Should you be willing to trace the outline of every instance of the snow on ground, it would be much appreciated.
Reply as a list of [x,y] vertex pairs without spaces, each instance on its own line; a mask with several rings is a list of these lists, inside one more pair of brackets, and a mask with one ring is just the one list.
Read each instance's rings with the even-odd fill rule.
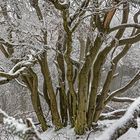
[[[106,130],[104,131],[103,135],[102,135],[98,138],[96,139],[101,140],[110,140],[111,136],[113,136],[113,135],[117,129],[119,129],[123,127],[125,128],[125,124],[127,127],[127,122],[131,121],[129,125],[132,124],[132,118],[134,118],[134,115],[139,115],[140,111],[139,112],[140,108],[140,97],[136,99],[130,106],[127,110],[123,117],[122,117],[112,124],[112,126],[111,126]],[[133,133],[131,132],[135,130],[134,129],[130,129],[129,132],[128,132],[123,136],[119,139],[121,140],[121,139],[123,140],[128,137],[128,138],[133,135],[131,134],[134,134],[134,132]],[[137,119],[139,127],[138,125],[138,128],[136,132],[139,132],[140,128],[139,130],[140,126],[139,119]],[[139,134],[137,135],[136,134],[132,136],[138,137],[137,136],[138,136],[140,140]],[[134,124],[137,122],[133,122]],[[134,140],[134,137],[133,138]]]
[[[74,132],[74,129],[69,126],[58,131],[55,131],[55,130],[51,128],[49,129],[45,132],[41,134],[41,136],[42,140],[99,140],[99,137],[103,135],[104,130],[108,129],[108,127],[113,125],[116,121],[119,121],[117,120],[105,120],[103,121],[99,121],[99,126],[97,127],[101,130],[99,131],[92,131],[92,130],[85,135],[81,136],[76,136]],[[140,140],[140,118],[136,121],[138,121],[138,129],[136,129],[130,128],[129,131],[119,138],[118,140]],[[22,140],[16,137],[13,138],[13,136],[7,135],[10,138],[11,136],[11,139],[7,139],[10,140]],[[7,137],[3,135],[3,139],[0,134],[0,140],[6,140]]]
[[[91,130],[91,132],[87,132],[87,134],[83,136],[76,136],[74,132],[74,129],[73,129],[69,127],[64,128],[58,131],[54,131],[56,130],[49,128],[51,129],[49,129],[45,132],[41,134],[41,136],[42,140],[100,140],[97,138],[100,137],[102,134],[104,130],[105,130],[115,122],[117,121],[115,120],[107,120],[99,122],[99,127],[103,129],[100,131],[92,132]],[[136,129],[130,128],[129,131],[119,138],[118,140],[140,140],[140,119],[138,119],[138,129]],[[14,139],[12,135],[11,139],[7,139],[10,140],[22,140],[16,137]],[[6,140],[6,137],[3,137],[3,139],[0,135],[0,140]],[[88,134],[90,133],[90,135]],[[10,135],[9,136],[10,138]],[[88,136],[88,139],[87,138]]]
[[[64,128],[58,131],[55,131],[51,129],[49,129],[45,132],[42,134],[41,135],[42,140],[99,140],[98,136],[99,138],[102,135],[103,131],[104,130],[105,130],[115,122],[117,121],[115,120],[107,120],[99,122],[99,127],[102,127],[103,128],[102,131],[92,132],[94,131],[88,132],[87,133],[87,134],[83,136],[76,136],[74,132],[74,129],[73,129],[69,127]],[[140,119],[138,119],[138,129],[136,129],[130,128],[129,131],[119,138],[118,140],[140,140]],[[89,132],[90,134],[88,137]]]
[[75,140],[76,138],[74,131],[75,130],[69,127],[65,127],[67,128],[64,128],[58,131],[52,130],[54,129],[49,129],[45,132],[42,134],[41,135],[42,140]]

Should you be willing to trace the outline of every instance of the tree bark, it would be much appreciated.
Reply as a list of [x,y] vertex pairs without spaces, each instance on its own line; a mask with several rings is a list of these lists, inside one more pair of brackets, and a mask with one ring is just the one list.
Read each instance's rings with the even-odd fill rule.
[[26,76],[22,76],[22,78],[29,89],[30,89],[31,93],[31,98],[32,104],[37,116],[39,122],[40,122],[42,130],[45,131],[46,131],[48,127],[45,119],[43,113],[41,106],[39,95],[38,90],[38,80],[37,76],[32,69],[30,69],[30,73],[31,77],[29,76],[30,77]]
[[49,101],[52,118],[52,121],[56,128],[57,129],[63,128],[62,127],[62,125],[60,117],[58,110],[56,99],[56,97],[53,87],[50,73],[47,60],[47,56],[46,51],[40,52],[43,53],[39,56],[37,56],[38,61],[41,63],[43,62],[43,65],[39,65],[43,68],[41,68],[42,70],[42,74],[44,78],[45,83],[43,84],[47,84],[45,86],[47,89],[47,93],[44,93],[47,98],[49,98]]

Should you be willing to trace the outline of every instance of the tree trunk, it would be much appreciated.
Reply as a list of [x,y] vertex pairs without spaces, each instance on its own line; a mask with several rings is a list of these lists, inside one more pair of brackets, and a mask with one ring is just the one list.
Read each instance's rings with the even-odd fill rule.
[[38,56],[38,61],[39,61],[41,65],[40,64],[42,72],[44,78],[46,82],[46,84],[48,96],[50,103],[50,108],[52,117],[52,121],[56,128],[57,129],[63,128],[62,127],[62,125],[59,114],[56,100],[56,95],[55,95],[53,87],[50,73],[47,60],[47,56],[46,51],[43,51],[41,55],[42,56]]
[[41,125],[41,127],[43,131],[47,130],[48,126],[47,127],[46,121],[44,117],[43,112],[41,108],[41,106],[38,90],[38,80],[37,75],[33,72],[34,71],[30,69],[30,71],[31,77],[26,76],[22,76],[22,78],[24,81],[26,85],[27,85],[31,92],[31,98],[32,104],[37,116],[38,120]]

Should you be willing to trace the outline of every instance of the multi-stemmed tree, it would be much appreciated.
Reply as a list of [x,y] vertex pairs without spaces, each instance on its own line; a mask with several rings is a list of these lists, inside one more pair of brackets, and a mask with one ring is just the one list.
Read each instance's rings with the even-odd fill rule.
[[[1,9],[0,12],[1,15],[0,24],[2,31],[0,35],[0,49],[6,57],[12,57],[11,60],[14,64],[13,68],[8,73],[2,69],[0,72],[0,85],[5,84],[14,79],[20,78],[28,88],[31,93],[31,100],[39,122],[44,132],[48,127],[41,106],[40,96],[43,96],[50,109],[52,121],[57,130],[69,124],[74,127],[77,134],[83,134],[87,128],[91,128],[93,123],[97,123],[100,118],[102,112],[108,103],[113,100],[122,102],[133,101],[132,99],[126,98],[117,98],[116,96],[123,93],[134,85],[134,83],[140,79],[140,72],[138,71],[134,77],[124,86],[114,91],[110,92],[110,86],[113,80],[116,76],[116,70],[120,60],[125,56],[134,43],[140,42],[140,25],[138,19],[140,12],[130,1],[122,0],[111,0],[107,1],[101,0],[84,0],[80,1],[66,0],[32,0],[28,1],[18,0],[9,0],[5,1],[3,0],[0,4]],[[55,77],[55,81],[53,80],[49,62],[51,56],[56,69],[57,77]],[[43,78],[43,83],[41,88],[39,85],[38,74],[34,69],[35,64],[39,68]],[[105,79],[102,79],[103,72],[103,68],[107,61],[109,63],[108,70],[105,71]],[[16,57],[17,52],[20,48],[22,57],[20,59]]]

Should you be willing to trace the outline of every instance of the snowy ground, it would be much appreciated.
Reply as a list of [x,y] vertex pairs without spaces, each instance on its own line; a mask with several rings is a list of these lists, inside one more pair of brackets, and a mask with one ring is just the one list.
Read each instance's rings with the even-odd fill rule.
[[[75,135],[74,130],[69,127],[64,128],[58,131],[54,131],[53,129],[49,129],[45,132],[41,134],[41,136],[42,140],[100,140],[99,138],[102,134],[104,131],[105,130],[114,123],[117,121],[115,120],[107,120],[99,122],[99,127],[101,131],[98,131],[94,132],[96,131],[87,132],[87,134],[83,136],[79,136],[81,137]],[[136,129],[130,128],[128,132],[119,138],[118,140],[140,140],[140,119],[138,119],[138,129]],[[3,135],[3,139],[1,133],[0,135],[0,140],[21,140],[18,138],[16,138],[12,136],[7,133],[6,133],[4,134]]]
[[[56,132],[51,129],[50,129],[46,132],[41,135],[42,139],[45,140],[99,140],[99,138],[98,137],[102,135],[103,131],[97,131],[95,134],[95,132],[88,132],[85,136],[81,136],[79,137],[74,134],[74,130],[69,128],[69,127],[66,128]],[[138,123],[139,125],[138,129],[136,129],[130,128],[128,132],[119,138],[118,140],[140,140],[140,119],[138,119]],[[111,124],[115,122],[115,120],[111,121],[104,121],[100,122],[100,126],[104,128],[103,129],[103,130],[108,129],[103,127],[107,126],[107,127],[113,125]],[[89,137],[88,135],[90,133]]]

